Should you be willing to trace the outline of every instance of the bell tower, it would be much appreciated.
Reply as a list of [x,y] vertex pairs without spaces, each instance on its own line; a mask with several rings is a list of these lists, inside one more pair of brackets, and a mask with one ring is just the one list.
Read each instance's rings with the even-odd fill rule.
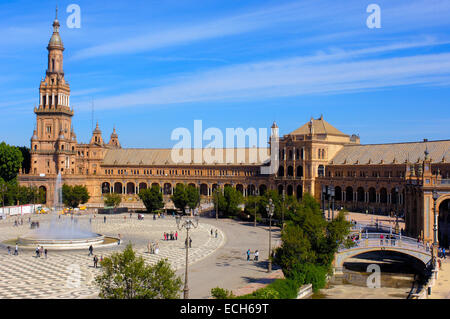
[[53,33],[47,46],[48,54],[47,69],[45,74],[45,78],[41,80],[39,88],[39,105],[33,109],[36,116],[36,127],[31,140],[31,174],[56,174],[61,171],[63,175],[71,172],[70,165],[75,154],[76,139],[72,137],[73,131],[71,125],[71,119],[74,113],[70,106],[70,85],[65,81],[63,67],[63,55],[64,47],[59,33],[60,25],[57,16],[57,7],[56,10],[56,16],[53,22]]

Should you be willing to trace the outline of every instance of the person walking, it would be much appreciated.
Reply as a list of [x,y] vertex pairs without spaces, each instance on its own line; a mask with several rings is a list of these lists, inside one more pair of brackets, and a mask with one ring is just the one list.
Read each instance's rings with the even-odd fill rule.
[[444,246],[442,249],[442,254],[444,259],[446,259],[446,251]]
[[48,251],[47,249],[44,249],[45,259],[47,259]]
[[215,233],[215,238],[219,237],[218,236],[218,232],[216,228]]
[[8,255],[11,255],[11,248],[12,247],[8,246],[7,245]]
[[179,239],[178,238],[178,233],[176,230],[175,235],[175,240]]
[[99,258],[95,255],[93,259],[95,269],[96,268],[97,268],[98,259]]
[[106,216],[104,216],[104,223],[106,223]]
[[249,248],[247,251],[247,261],[250,261],[250,257],[251,253]]
[[18,245],[16,242],[14,255],[18,256]]
[[257,249],[254,254],[254,261],[258,261],[259,253],[259,252]]
[[87,256],[92,256],[93,254],[93,247],[91,244],[89,247],[89,255]]
[[211,232],[211,237],[213,237],[213,229],[211,229],[210,234]]

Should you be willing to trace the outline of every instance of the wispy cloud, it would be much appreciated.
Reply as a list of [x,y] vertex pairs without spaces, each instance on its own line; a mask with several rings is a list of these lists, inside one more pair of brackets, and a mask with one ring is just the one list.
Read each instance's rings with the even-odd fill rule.
[[336,50],[331,53],[320,53],[316,55],[228,66],[174,79],[173,83],[160,86],[96,100],[96,108],[103,109],[149,105],[226,100],[244,100],[249,99],[256,100],[264,98],[294,96],[309,94],[336,94],[398,86],[413,85],[424,85],[448,83],[450,76],[450,53],[414,55],[409,56],[382,58],[370,56],[373,54],[440,44],[442,43],[430,39],[412,43],[400,43],[391,45],[348,51]]

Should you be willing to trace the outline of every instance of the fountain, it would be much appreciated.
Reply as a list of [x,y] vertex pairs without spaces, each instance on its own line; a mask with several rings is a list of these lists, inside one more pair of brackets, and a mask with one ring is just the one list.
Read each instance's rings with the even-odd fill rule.
[[[108,240],[109,244],[105,242],[105,236],[91,231],[90,223],[84,222],[79,222],[78,218],[64,216],[61,219],[58,215],[63,210],[62,195],[62,190],[61,173],[59,173],[56,179],[54,197],[54,206],[52,210],[51,219],[49,223],[18,238],[19,245],[23,248],[34,248],[38,246],[42,246],[48,249],[58,249],[62,250],[73,249],[86,249],[90,246],[109,246],[112,240]],[[117,240],[113,240],[111,244],[116,244]]]

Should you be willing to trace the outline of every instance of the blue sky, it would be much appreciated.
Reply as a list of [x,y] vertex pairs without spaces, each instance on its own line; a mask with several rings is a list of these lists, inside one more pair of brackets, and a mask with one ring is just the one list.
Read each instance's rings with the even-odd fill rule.
[[[14,145],[29,145],[35,121],[33,107],[39,102],[38,88],[40,79],[45,75],[47,56],[46,47],[51,36],[56,2],[59,8],[60,33],[65,47],[64,58],[65,76],[71,87],[71,102],[74,107],[73,125],[79,142],[89,142],[92,130],[92,118],[99,123],[104,139],[108,141],[114,125],[123,147],[171,147],[177,142],[170,139],[171,132],[178,127],[193,129],[194,120],[203,120],[203,128],[264,128],[276,121],[282,134],[289,133],[309,120],[322,114],[327,121],[347,134],[359,133],[362,143],[379,143],[444,139],[450,139],[450,0],[354,0],[338,1],[320,0],[298,1],[177,0],[117,1],[1,1],[0,5],[0,139]],[[381,29],[368,29],[366,7],[372,3],[378,4],[381,9]],[[68,28],[66,7],[73,3],[81,7],[81,28]]]

